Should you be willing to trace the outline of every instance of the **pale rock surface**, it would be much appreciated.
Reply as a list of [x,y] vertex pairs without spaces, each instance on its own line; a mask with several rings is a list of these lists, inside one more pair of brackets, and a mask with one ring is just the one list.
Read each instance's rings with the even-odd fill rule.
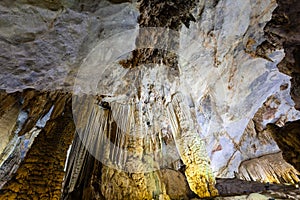
[[[280,91],[280,86],[289,82],[289,77],[280,73],[276,67],[284,55],[283,50],[276,50],[272,54],[262,57],[255,54],[255,48],[263,42],[263,26],[271,19],[271,15],[276,6],[275,0],[260,0],[254,1],[246,0],[221,0],[219,1],[200,1],[193,14],[197,21],[191,24],[187,29],[184,25],[180,31],[180,46],[177,52],[179,56],[181,89],[186,94],[189,104],[191,113],[195,113],[197,122],[201,126],[193,134],[199,133],[199,138],[206,142],[206,148],[214,175],[221,177],[233,177],[240,163],[244,160],[256,157],[266,153],[273,153],[279,150],[272,139],[268,140],[265,145],[261,145],[261,141],[256,140],[254,123],[250,121],[262,105],[271,95],[277,96],[281,103],[277,105],[270,103],[269,107],[277,109],[271,117],[266,117],[262,122],[262,128],[268,122],[279,121],[285,121],[299,118],[299,113],[295,111],[287,93]],[[7,1],[3,1],[0,5],[0,46],[0,63],[2,72],[0,76],[0,88],[10,92],[30,88],[34,88],[39,90],[54,89],[72,90],[76,73],[82,61],[93,48],[100,42],[117,33],[136,28],[138,12],[134,4],[127,3],[121,4],[114,4],[104,1],[91,12],[88,8],[83,8],[82,12],[75,8],[71,1],[66,4],[60,2],[58,7],[51,7],[49,11],[49,5],[38,3],[34,5],[22,4],[17,3],[8,7]],[[124,40],[124,46],[129,45],[134,47],[133,40]],[[255,148],[247,146],[255,144]]]
[[28,88],[34,88],[40,90],[54,90],[60,88],[72,90],[72,81],[67,78],[69,74],[72,78],[76,73],[76,68],[95,43],[116,33],[132,28],[136,27],[137,9],[131,4],[127,3],[113,5],[106,1],[102,1],[94,12],[83,11],[83,12],[62,5],[55,9],[51,10],[47,9],[47,4],[55,5],[56,2],[42,1],[33,5],[22,2],[7,2],[0,3],[1,22],[0,20],[0,43],[1,47],[0,54],[0,64],[2,71],[0,78],[0,88],[9,92],[21,90]]
[[[219,177],[234,177],[234,172],[238,172],[238,167],[241,161],[257,157],[265,154],[279,152],[278,148],[274,141],[270,138],[266,141],[257,140],[257,133],[251,120],[265,101],[272,95],[277,95],[281,102],[274,116],[262,121],[261,127],[264,128],[266,123],[282,118],[286,118],[286,120],[299,118],[299,112],[293,109],[293,104],[287,92],[280,90],[280,86],[286,84],[290,85],[289,77],[279,72],[276,66],[284,56],[283,50],[277,50],[268,55],[256,55],[255,50],[263,41],[263,27],[271,18],[272,11],[276,6],[276,1],[259,1],[255,2],[247,1],[238,1],[234,2],[223,0],[214,5],[212,2],[200,2],[198,7],[193,14],[198,17],[196,23],[191,23],[189,28],[182,27],[179,37],[180,42],[179,49],[175,51],[179,57],[180,70],[179,85],[171,86],[171,94],[179,90],[185,94],[192,113],[196,113],[197,119],[200,126],[199,132],[206,143],[208,154],[211,160],[211,166],[215,175]],[[132,50],[134,49],[132,37],[136,37],[134,30],[129,38],[127,33],[123,39],[128,42],[120,46],[118,41],[110,43],[106,40],[101,46],[107,48],[111,47],[112,52],[120,53],[125,48]],[[113,64],[114,73],[110,73],[114,79],[115,88],[104,90],[105,92],[116,91],[120,84],[116,81],[118,77],[124,70],[117,71],[118,67]],[[98,45],[88,57],[92,66],[97,64],[96,57],[98,51],[103,52]],[[89,69],[90,73],[86,77],[93,77],[97,80],[97,72]],[[113,61],[115,57],[109,57],[110,51],[104,52],[107,57],[106,61]],[[79,84],[82,77],[77,77]],[[76,91],[82,89],[76,86]],[[83,90],[89,91],[88,87]]]
[[[281,91],[280,86],[284,84],[290,85],[290,77],[279,72],[276,66],[284,56],[283,50],[278,50],[264,56],[254,54],[255,50],[263,41],[263,27],[271,18],[272,11],[277,6],[275,1],[230,1],[219,1],[215,8],[207,2],[202,10],[199,22],[192,23],[189,29],[183,27],[181,33],[181,52],[182,76],[186,89],[190,94],[195,106],[198,122],[201,128],[201,134],[207,143],[207,148],[214,174],[218,177],[233,177],[241,161],[253,158],[265,154],[278,152],[279,149],[274,141],[270,138],[265,141],[258,140],[251,119],[270,95],[276,95],[280,102],[274,116],[262,121],[262,128],[266,123],[285,118],[289,120],[299,119],[299,112],[293,109],[293,104],[287,91]],[[256,146],[254,151],[252,145]]]

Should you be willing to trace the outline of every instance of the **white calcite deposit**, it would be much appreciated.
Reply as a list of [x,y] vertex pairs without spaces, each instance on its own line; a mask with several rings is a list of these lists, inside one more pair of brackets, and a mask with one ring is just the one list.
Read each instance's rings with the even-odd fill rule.
[[[299,112],[295,111],[289,95],[289,88],[281,91],[280,86],[290,83],[289,77],[279,72],[276,65],[284,58],[284,51],[279,49],[262,56],[255,53],[256,49],[264,40],[264,27],[271,18],[272,12],[276,7],[276,0],[230,0],[208,1],[201,0],[193,12],[196,22],[191,22],[189,29],[183,26],[177,35],[180,47],[172,50],[179,56],[179,63],[180,73],[176,80],[170,80],[170,85],[166,101],[170,101],[172,95],[177,91],[184,92],[192,117],[191,121],[197,121],[198,125],[195,138],[200,137],[205,142],[207,153],[211,161],[211,167],[215,176],[220,177],[233,177],[242,161],[271,153],[280,151],[272,138],[263,143],[255,134],[256,132],[252,119],[263,104],[270,96],[275,95],[280,103],[270,103],[269,107],[275,109],[273,115],[264,118],[261,122],[261,128],[269,122],[277,122],[282,125],[287,121],[300,118]],[[137,19],[139,14],[135,3],[113,4],[103,1],[95,10],[86,10],[81,12],[70,3],[56,10],[51,10],[33,5],[19,3],[11,6],[0,2],[0,89],[10,92],[21,91],[26,88],[33,88],[39,90],[53,90],[60,89],[76,92],[89,92],[94,89],[81,86],[89,86],[82,82],[89,78],[98,78],[97,66],[103,64],[101,58],[105,57],[106,61],[113,61],[125,58],[135,47],[135,40],[139,29]],[[116,88],[121,87],[125,90],[127,85],[119,80],[120,76],[126,72],[122,67],[115,64],[110,70],[112,87],[105,88],[104,92],[121,92]],[[86,63],[91,64],[86,77],[82,66]],[[149,77],[144,83],[156,82],[157,76]],[[47,115],[37,126],[43,126],[48,119]],[[91,79],[89,83],[97,83]],[[105,81],[100,84],[109,85]]]

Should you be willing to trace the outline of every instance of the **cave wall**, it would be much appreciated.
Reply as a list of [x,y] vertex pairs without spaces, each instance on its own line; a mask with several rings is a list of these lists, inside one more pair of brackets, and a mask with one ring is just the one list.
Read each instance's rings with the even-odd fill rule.
[[[299,111],[299,95],[300,97],[299,88],[300,78],[299,70],[300,62],[299,64],[300,40],[300,27],[298,22],[299,14],[300,2],[291,0],[285,1],[278,0],[278,7],[274,10],[272,19],[265,28],[267,42],[269,46],[282,46],[285,50],[285,58],[278,64],[278,69],[291,77],[291,85],[290,94],[294,103],[294,107]],[[295,119],[290,119],[286,125],[276,123],[275,124],[269,124],[267,128],[269,129],[274,139],[283,153],[284,159],[291,164],[299,171],[299,166],[296,155],[299,150],[298,140],[299,136],[299,120],[295,121]]]
[[300,169],[299,162],[299,134],[300,126],[299,120],[295,120],[297,121],[288,122],[285,126],[281,127],[279,127],[273,124],[268,124],[267,128],[269,129],[273,137],[280,148],[282,150],[284,159],[291,164],[298,170]]
[[[72,95],[58,92],[51,93],[47,92],[39,92],[30,90],[23,93],[8,95],[18,99],[20,110],[28,111],[28,118],[26,119],[22,128],[15,133],[20,137],[27,132],[33,134],[38,131],[39,133],[33,137],[29,138],[29,142],[33,143],[29,150],[21,146],[21,142],[16,144],[16,149],[24,149],[26,156],[19,157],[18,151],[14,151],[9,155],[11,158],[16,157],[22,160],[21,164],[18,160],[14,163],[1,165],[3,172],[9,172],[17,167],[17,171],[11,175],[1,190],[0,194],[0,198],[5,199],[27,198],[34,199],[46,198],[49,199],[60,199],[62,185],[64,177],[64,168],[68,149],[73,139],[75,128],[72,116],[70,100]],[[51,108],[51,114],[45,122],[43,118]],[[40,115],[44,112],[47,112],[43,115]]]
[[299,23],[298,23],[300,3],[294,0],[290,0],[286,1],[278,0],[278,7],[274,11],[272,20],[268,24],[265,29],[267,40],[271,46],[282,46],[285,50],[285,57],[282,61],[278,66],[279,70],[284,73],[292,77],[292,86],[291,95],[295,103],[295,108],[299,110],[299,95],[300,97],[299,88],[299,79],[300,65],[299,61],[300,43],[299,35],[300,31]]
[[[67,92],[80,91],[80,76],[75,75],[98,53],[100,42],[107,41],[106,48],[133,50],[119,60],[120,67],[126,70],[134,68],[145,63],[163,64],[169,66],[168,70],[174,70],[167,75],[180,79],[180,87],[175,89],[183,92],[187,102],[183,109],[193,120],[195,127],[184,137],[176,142],[183,147],[181,153],[183,163],[180,167],[193,166],[180,172],[174,170],[164,174],[160,171],[142,174],[128,174],[105,166],[95,161],[84,147],[72,146],[64,189],[66,198],[89,198],[93,196],[99,198],[116,199],[160,196],[165,199],[172,198],[171,184],[166,177],[176,173],[187,190],[181,194],[188,199],[186,193],[196,193],[200,196],[215,196],[213,177],[233,177],[242,172],[242,168],[257,165],[256,158],[270,153],[276,155],[281,149],[285,159],[299,170],[297,155],[290,153],[291,149],[297,147],[297,143],[291,145],[290,140],[297,137],[298,132],[286,122],[299,119],[299,112],[292,107],[299,109],[299,59],[299,48],[297,18],[298,1],[278,1],[278,8],[275,1],[234,1],[224,0],[177,2],[166,1],[162,3],[143,1],[134,2],[124,1],[24,1],[0,1],[1,18],[0,41],[1,46],[0,55],[1,74],[0,88],[11,94],[1,93],[1,116],[0,121],[1,135],[1,163],[6,163],[6,169],[1,169],[4,182],[8,181],[1,191],[3,198],[29,194],[36,197],[42,194],[48,197],[59,197],[64,174],[63,170],[68,148],[72,140],[75,127],[72,121],[71,95]],[[178,51],[171,52],[157,51],[150,49],[137,49],[148,32],[136,31],[125,41],[110,43],[107,38],[123,31],[140,27],[147,28],[152,26],[173,29],[175,38],[170,39]],[[291,169],[291,177],[298,173],[290,166],[280,170],[281,182],[297,181],[297,178],[285,178]],[[266,123],[275,123],[282,128],[275,128],[274,141],[266,131]],[[186,121],[178,111],[175,116],[183,122],[179,129],[186,131]],[[62,90],[63,92],[41,92],[31,91],[21,92],[27,88],[46,91]],[[165,35],[155,31],[150,31],[154,39]],[[241,162],[250,159],[254,159],[252,163],[239,166]],[[33,142],[30,149],[21,147],[29,141]],[[43,174],[47,180],[36,178],[36,173]],[[81,173],[80,169],[92,170],[92,174]],[[208,171],[209,176],[203,176],[201,182],[195,180]],[[126,191],[123,186],[129,182],[132,189]],[[130,192],[140,187],[145,188],[139,193]],[[203,172],[198,167],[203,165],[210,170]],[[261,181],[272,182],[275,178],[269,177]],[[195,154],[192,158],[200,162],[190,161],[187,156]],[[195,145],[188,144],[184,138],[195,142]],[[79,145],[81,139],[77,138],[74,142]],[[16,149],[5,148],[16,144]],[[6,159],[13,154],[13,160]],[[278,162],[284,162],[279,155]],[[76,160],[73,155],[81,155]],[[250,173],[246,176],[256,177]],[[106,51],[108,57],[111,51]],[[50,112],[51,116],[44,118]],[[24,159],[24,152],[28,151]]]

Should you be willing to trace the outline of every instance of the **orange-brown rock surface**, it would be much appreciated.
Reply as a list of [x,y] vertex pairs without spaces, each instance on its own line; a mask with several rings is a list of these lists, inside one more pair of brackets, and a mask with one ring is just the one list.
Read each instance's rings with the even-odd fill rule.
[[[28,132],[35,127],[36,122],[41,115],[48,110],[53,106],[53,110],[51,114],[50,118],[35,139],[25,158],[21,163],[17,171],[5,185],[1,190],[0,195],[0,199],[14,199],[18,198],[31,199],[60,199],[62,186],[64,175],[64,167],[68,148],[72,141],[75,130],[74,123],[72,119],[71,106],[70,102],[71,98],[70,94],[62,93],[58,95],[58,93],[48,93],[38,92],[31,90],[23,94],[24,102],[23,109],[29,110],[29,116],[22,129],[21,132],[22,134]],[[48,109],[47,108],[46,104],[48,104]],[[25,129],[28,131],[23,131]]]
[[267,131],[268,129],[271,133],[274,139],[283,153],[282,154],[284,159],[291,164],[298,170],[300,170],[300,136],[300,121],[299,120],[295,121],[286,123],[286,125],[282,127],[279,127],[273,124],[268,124],[267,127]]

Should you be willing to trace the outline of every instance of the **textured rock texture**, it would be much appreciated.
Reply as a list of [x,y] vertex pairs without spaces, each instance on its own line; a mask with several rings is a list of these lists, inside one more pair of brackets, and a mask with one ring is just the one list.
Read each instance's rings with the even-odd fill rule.
[[[172,200],[173,199],[189,199],[194,196],[194,194],[190,189],[186,180],[185,176],[180,172],[175,170],[168,169],[164,169],[162,170],[161,171],[161,176],[165,184],[166,188],[166,192]],[[180,185],[180,187],[177,186]]]
[[249,160],[242,162],[239,168],[239,178],[250,181],[254,181],[268,183],[278,183],[276,184],[285,183],[292,183],[297,184],[300,180],[298,177],[299,173],[293,166],[285,162],[283,158],[281,153],[275,153],[277,154],[272,154]]
[[[94,199],[92,198],[101,199],[140,199],[141,197],[145,199],[189,199],[196,196],[189,188],[188,184],[184,175],[180,172],[175,170],[167,169],[145,173],[130,173],[105,166],[100,162],[88,154],[88,151],[81,151],[85,148],[77,137],[74,142],[71,149],[69,162],[70,164],[67,169],[67,174],[65,184],[63,199]],[[75,165],[78,167],[71,167]]]
[[299,109],[300,103],[300,92],[299,88],[300,82],[299,83],[300,63],[299,59],[300,51],[300,33],[299,16],[300,2],[295,0],[290,0],[286,1],[282,0],[278,0],[278,6],[274,12],[272,20],[270,21],[265,29],[267,38],[268,38],[269,46],[280,46],[284,47],[286,56],[283,60],[278,66],[279,70],[284,73],[292,77],[292,86],[291,95],[296,104],[295,103],[295,108]]
[[[31,90],[23,93],[25,94],[16,94],[11,96],[19,96],[19,98],[23,98],[23,102],[18,106],[27,111],[29,116],[21,128],[16,134],[20,134],[23,132],[32,132],[37,131],[36,127],[40,126],[39,134],[35,139],[31,138],[34,142],[25,157],[21,156],[23,160],[17,170],[9,179],[0,192],[0,199],[14,199],[18,198],[31,199],[38,199],[42,198],[51,199],[60,199],[61,193],[61,189],[64,176],[64,168],[68,147],[71,143],[75,129],[71,113],[70,94],[60,93],[59,92],[51,93],[36,92]],[[52,110],[50,118],[46,123],[39,119],[43,119],[43,112],[48,112],[52,106]],[[4,172],[15,169],[14,166],[9,165],[4,167],[7,169],[2,169]],[[11,153],[10,157],[12,158],[16,157],[20,159],[18,154]],[[17,143],[17,148],[21,148],[19,143]],[[14,165],[18,165],[19,160],[18,159]],[[36,123],[31,123],[33,119]],[[14,168],[10,169],[9,170],[9,166]],[[29,131],[21,131],[25,129]],[[13,151],[17,153],[19,151]]]
[[171,107],[174,111],[171,121],[172,121],[172,126],[175,142],[182,159],[183,163],[186,165],[185,172],[188,182],[193,192],[194,192],[201,197],[206,197],[215,196],[219,193],[214,187],[215,182],[210,166],[210,162],[206,152],[205,145],[198,134],[195,134],[196,130],[191,119],[191,114],[187,112],[188,108],[184,104],[183,98],[180,94],[176,94],[173,98]]
[[284,185],[272,184],[266,183],[268,184],[263,184],[258,182],[254,182],[244,181],[237,179],[219,179],[216,186],[218,189],[220,194],[225,196],[223,197],[217,197],[213,199],[222,200],[228,200],[235,199],[239,200],[254,199],[260,199],[260,198],[268,200],[272,199],[299,199],[300,195],[299,188],[291,185]]
[[[108,68],[109,73],[103,78],[122,72],[123,68],[127,69],[125,77],[119,77],[107,80],[109,84],[104,84],[103,88],[110,87],[106,94],[104,91],[100,100],[100,106],[106,104],[105,110],[97,108],[93,110],[89,106],[76,109],[87,113],[86,117],[80,117],[75,121],[82,127],[79,131],[83,138],[94,148],[93,137],[93,130],[101,130],[102,134],[107,132],[108,138],[114,138],[112,147],[105,144],[99,144],[96,139],[94,144],[103,147],[105,153],[100,158],[110,167],[114,167],[110,164],[121,165],[122,169],[131,172],[138,172],[142,174],[132,173],[142,181],[139,185],[147,191],[148,184],[145,177],[144,171],[148,171],[147,165],[153,168],[160,164],[156,158],[156,151],[164,152],[162,132],[162,125],[157,127],[157,124],[169,124],[180,157],[185,165],[185,173],[191,190],[201,197],[217,196],[217,192],[214,188],[214,181],[204,143],[201,139],[194,124],[190,109],[185,103],[185,98],[170,90],[169,85],[174,86],[179,75],[179,57],[173,52],[168,53],[155,48],[161,42],[160,37],[166,36],[157,32],[148,32],[144,29],[138,31],[135,43],[137,47],[133,51],[130,59],[118,61],[122,66],[112,66],[116,68]],[[186,24],[192,18],[191,11],[197,5],[193,2],[185,3],[181,1],[175,2],[168,1],[159,3],[155,2],[141,1],[138,6],[141,13],[138,20],[140,27],[157,26],[176,30],[180,29],[182,19]],[[159,67],[160,62],[164,64],[168,70],[165,84],[159,85],[159,80],[151,80],[152,73],[147,77],[148,73]],[[97,45],[81,66],[96,66],[101,64],[101,58],[97,58],[101,51]],[[154,42],[154,48],[148,48],[140,49],[139,45],[144,42],[145,37],[150,37]],[[94,74],[98,70],[92,69],[82,71],[77,78],[85,80],[91,79],[88,73]],[[112,185],[113,192],[102,191],[106,198],[117,198],[118,185]],[[171,45],[178,46],[180,41],[176,31],[174,39],[170,33],[171,42],[167,44],[166,49]],[[88,121],[84,125],[84,118],[90,119],[90,115],[101,122]],[[117,45],[112,42],[107,44],[112,50],[106,52],[121,50],[111,48]],[[140,194],[142,198],[151,198],[152,192],[148,194]],[[103,185],[108,185],[111,178],[103,179]],[[116,179],[123,174],[114,173],[112,168],[107,170],[116,175]],[[119,100],[122,95],[126,96],[125,104]],[[128,88],[120,83],[125,78],[124,84],[129,84]],[[116,55],[108,53],[105,57],[109,56],[113,58]],[[76,85],[75,87],[82,90],[82,85]],[[155,65],[151,67],[143,66],[148,64]],[[192,145],[185,141],[193,141]],[[162,111],[156,107],[162,106]],[[101,134],[100,141],[104,141]],[[92,149],[87,147],[91,154]],[[108,122],[107,129],[104,124]],[[94,155],[98,158],[97,151]],[[126,112],[125,116],[119,116]],[[133,93],[126,97],[129,92]],[[149,81],[148,85],[143,83]],[[126,40],[127,43],[133,40]],[[128,76],[129,72],[133,75]],[[92,76],[96,78],[97,74]],[[99,82],[103,82],[102,78]],[[114,123],[116,127],[114,131]]]
[[300,170],[299,153],[300,145],[299,147],[300,121],[298,120],[296,121],[290,122],[281,128],[273,124],[268,124],[267,128],[270,132],[278,145],[283,152],[283,158],[288,162],[294,166],[297,170]]
[[[294,183],[298,181],[297,171],[283,160],[281,156],[299,170],[298,121],[290,122],[300,118],[299,110],[299,33],[298,18],[299,2],[294,0],[278,1],[278,8],[275,0],[201,0],[131,1],[59,0],[49,1],[17,0],[11,1],[5,0],[0,2],[0,90],[0,152],[1,199],[27,198],[34,199],[46,198],[51,199],[67,199],[184,199],[216,196],[219,190],[220,194],[244,193],[244,187],[228,192],[231,188],[215,187],[215,177],[231,177],[238,176],[247,180],[282,183]],[[103,90],[90,98],[76,100],[78,92],[89,93],[88,87],[93,88],[97,86]],[[98,77],[103,56],[108,61],[117,61]],[[251,194],[236,198],[253,199],[275,197]],[[67,151],[72,141],[67,167],[65,166]],[[88,73],[83,70],[85,65],[90,65]],[[75,127],[78,133],[72,142]],[[127,31],[127,38],[122,37],[123,31]],[[72,111],[80,115],[72,117]],[[145,43],[148,37],[152,43]],[[164,48],[155,48],[161,44]]]
[[[276,1],[256,1],[255,3],[250,1],[233,3],[228,1],[209,1],[198,6],[199,10],[192,13],[196,19],[195,23],[191,22],[189,29],[182,27],[181,32],[181,58],[179,64],[181,68],[181,76],[185,84],[185,90],[190,92],[192,110],[194,105],[197,120],[200,125],[202,137],[206,140],[207,148],[214,174],[218,177],[234,177],[234,172],[238,172],[238,167],[241,161],[257,157],[267,153],[277,153],[279,149],[271,137],[260,134],[267,123],[284,123],[290,120],[295,120],[299,118],[299,112],[294,109],[294,104],[289,95],[290,85],[290,77],[279,72],[276,66],[284,57],[281,47],[269,48],[267,52],[261,50],[264,43],[264,26],[272,17],[272,12],[276,5]],[[269,100],[273,95],[277,100]],[[263,117],[262,121],[257,119]],[[259,108],[266,109],[263,111]]]
[[[80,136],[75,139],[76,143],[72,145],[71,155],[67,175],[65,186],[66,198],[70,198],[71,194],[78,193],[83,196],[85,192],[75,192],[78,185],[87,184],[86,189],[92,190],[88,180],[80,178],[87,176],[83,169],[87,163],[94,162],[93,160],[86,160],[85,155],[91,154],[103,163],[101,170],[98,166],[92,166],[92,170],[99,170],[101,179],[101,192],[98,187],[94,189],[107,199],[124,199],[129,198],[134,199],[169,198],[166,188],[169,188],[170,181],[165,182],[159,170],[170,165],[163,165],[162,161],[166,162],[166,156],[174,152],[168,152],[164,156],[164,151],[169,151],[168,146],[172,140],[164,137],[155,135],[142,125],[138,115],[130,115],[123,117],[123,121],[135,121],[134,126],[122,129],[119,127],[118,118],[112,116],[116,115],[115,105],[111,103],[109,108],[94,106],[98,103],[88,103],[93,102],[93,98],[88,98],[86,95],[85,98],[78,98],[85,101],[75,100],[75,109],[79,110],[82,114],[75,119]],[[184,172],[189,186],[193,192],[202,197],[217,196],[217,191],[214,187],[214,179],[209,164],[209,160],[206,153],[205,145],[198,135],[194,126],[193,121],[190,121],[191,115],[188,108],[184,105],[183,96],[177,93],[172,100],[172,104],[166,108],[171,121],[172,132],[175,144],[180,155],[177,159],[181,159],[185,166]],[[123,131],[128,129],[133,130],[138,125],[144,133],[137,132]],[[139,112],[130,106],[128,110],[133,110],[134,114]],[[125,119],[131,117],[133,119]],[[76,166],[75,170],[72,166]],[[170,160],[173,162],[177,160]],[[92,119],[89,118],[93,115]]]
[[[300,95],[299,91],[299,76],[299,67],[300,37],[299,33],[300,27],[298,22],[299,16],[299,11],[300,5],[299,1],[284,1],[278,0],[278,6],[274,12],[272,19],[265,28],[266,36],[267,37],[266,46],[283,46],[286,54],[284,59],[279,63],[278,67],[280,71],[292,77],[291,82],[291,88],[290,93],[292,98],[294,102],[294,107],[299,110]],[[281,122],[271,125],[271,123],[268,127],[278,145],[283,152],[283,158],[295,167],[295,168],[299,170],[299,165],[297,159],[298,159],[294,152],[298,151],[299,146],[295,140],[297,141],[298,136],[297,129],[299,129],[297,121],[291,123],[287,123],[284,127]],[[293,121],[296,119],[291,119],[287,121]],[[283,90],[286,87],[282,87]]]
[[[0,55],[0,64],[2,71],[0,78],[0,88],[10,92],[21,90],[26,88],[45,89],[52,90],[62,88],[72,90],[72,80],[81,61],[90,50],[96,42],[110,36],[115,33],[135,27],[137,15],[136,8],[132,5],[127,3],[123,4],[112,4],[106,1],[46,1],[26,1],[19,0],[15,1],[0,1],[1,22],[0,41],[1,48]],[[126,21],[123,19],[126,15]]]
[[13,131],[16,124],[19,112],[20,104],[19,106],[18,98],[15,97],[18,95],[8,95],[3,92],[1,92],[0,97],[0,103],[1,101],[0,109],[1,107],[0,116],[1,116],[0,121],[0,127],[1,133],[0,137],[1,143],[0,148],[0,152],[3,152],[5,147],[7,146],[10,140],[13,136]]

